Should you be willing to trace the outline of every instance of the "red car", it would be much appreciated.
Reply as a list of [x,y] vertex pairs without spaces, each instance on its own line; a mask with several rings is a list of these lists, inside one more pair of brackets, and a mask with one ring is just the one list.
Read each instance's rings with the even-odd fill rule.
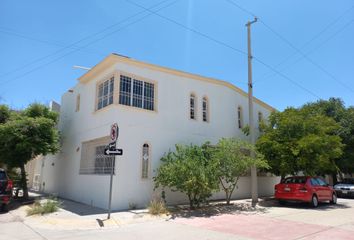
[[329,201],[332,205],[337,203],[337,198],[336,193],[332,187],[327,184],[324,180],[318,177],[298,176],[294,176],[286,178],[280,183],[275,186],[275,198],[282,204],[287,201],[295,201],[306,202],[310,203],[313,207],[317,207],[319,202]]

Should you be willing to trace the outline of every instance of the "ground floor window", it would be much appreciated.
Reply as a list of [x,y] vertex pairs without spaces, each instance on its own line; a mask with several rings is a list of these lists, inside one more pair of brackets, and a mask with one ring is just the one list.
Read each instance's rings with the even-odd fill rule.
[[104,151],[105,147],[110,141],[110,137],[104,137],[82,143],[81,152],[80,168],[79,173],[82,174],[99,174],[97,175],[106,174],[110,174],[112,167],[114,173],[115,165],[114,156],[110,156],[104,155]]
[[144,144],[143,146],[142,153],[142,177],[143,179],[147,179],[148,178],[149,164],[149,156],[150,158],[149,150],[149,146],[148,144]]

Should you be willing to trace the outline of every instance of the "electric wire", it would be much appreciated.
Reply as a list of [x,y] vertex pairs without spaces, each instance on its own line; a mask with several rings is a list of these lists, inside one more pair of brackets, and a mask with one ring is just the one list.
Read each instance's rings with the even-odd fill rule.
[[[149,13],[134,21],[127,24],[107,34],[103,35],[103,36],[75,49],[50,61],[40,65],[20,75],[2,82],[0,82],[0,86],[28,75],[29,74],[36,71],[65,57],[69,55],[85,48],[88,46],[93,44],[109,36],[130,26],[139,22],[152,15],[154,13]],[[44,59],[52,56],[55,55],[63,50],[73,46],[78,43],[90,38],[91,37],[88,36],[84,38],[57,51],[53,53],[36,60],[34,61],[36,62],[40,61]],[[160,11],[174,4],[180,0],[176,0],[172,2],[156,10],[156,11]],[[126,21],[146,11],[142,11],[129,17],[120,22],[121,23]],[[161,5],[161,3],[164,3],[170,0],[166,0],[160,3],[157,5]],[[152,7],[149,10],[152,8],[155,8],[157,4]],[[93,34],[89,36],[91,36],[95,35],[97,34]],[[104,30],[100,31],[101,32]]]
[[[345,88],[353,92],[354,92],[354,90],[348,85],[344,82],[340,80],[322,66],[314,61],[306,54],[301,50],[298,48],[287,39],[279,33],[269,25],[262,20],[263,19],[258,18],[259,22],[260,22],[269,30],[285,43],[292,48],[304,58],[313,65],[333,80],[340,84],[341,85]],[[323,33],[330,27],[340,20],[342,17],[354,8],[354,5],[348,9],[344,12],[337,18],[329,24],[322,30],[307,42],[305,45],[309,44],[309,43],[317,38]],[[256,15],[252,12],[243,7],[231,0],[225,0],[234,6],[248,14],[254,17],[256,17]],[[280,64],[277,65],[281,65],[281,62]]]
[[[42,61],[58,54],[66,50],[74,47],[78,44],[94,37],[101,34],[134,18],[146,12],[147,11],[143,10],[129,16],[120,21],[92,34],[86,36],[74,42],[69,44],[64,47],[57,50],[47,55],[43,56],[42,56],[31,61],[8,72],[1,75],[0,76],[1,77],[14,73],[23,69],[29,66]],[[150,7],[150,9],[153,9],[171,0],[164,0]],[[158,11],[168,7],[173,4],[180,0],[177,0],[172,2],[172,3],[158,9]],[[86,45],[83,47],[77,47],[76,50],[81,50],[86,47]],[[104,39],[106,37],[98,39],[97,41]],[[140,22],[135,20],[133,24],[138,22]],[[124,27],[127,27],[131,25],[132,24],[129,24]],[[113,33],[109,33],[107,36],[111,35]],[[35,71],[41,67],[37,67]],[[117,31],[124,29],[122,28]],[[45,64],[45,66],[47,65],[49,64]],[[0,84],[2,83],[4,82],[0,82]],[[115,33],[116,31],[112,32]],[[65,55],[66,56],[70,54]],[[29,71],[32,72],[34,71]],[[17,79],[19,78],[14,78]],[[8,82],[10,81],[5,81]]]
[[[209,36],[206,34],[192,28],[188,27],[183,24],[176,21],[160,14],[156,13],[154,13],[155,15],[183,28],[188,30],[194,33],[204,37],[216,43],[226,47],[232,50],[245,55],[249,55],[247,53],[243,51],[221,41]],[[287,80],[301,89],[313,96],[317,98],[321,98],[319,96],[310,90],[306,88],[289,77],[275,69],[275,68],[266,63],[258,58],[252,57],[256,60],[263,65],[276,73],[280,76]],[[126,1],[131,3],[136,6],[146,10],[149,11],[147,8],[130,0],[126,0]]]

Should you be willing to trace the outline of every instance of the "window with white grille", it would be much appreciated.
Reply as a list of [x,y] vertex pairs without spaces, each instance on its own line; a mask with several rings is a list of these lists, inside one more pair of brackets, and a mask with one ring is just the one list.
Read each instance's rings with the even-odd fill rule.
[[262,112],[258,112],[258,122],[260,123],[263,119],[263,113]]
[[148,144],[144,144],[143,146],[142,153],[142,178],[144,179],[148,178],[149,166],[149,159],[150,157],[149,146]]
[[103,82],[98,85],[97,104],[97,110],[101,109],[111,104],[113,104],[114,83],[114,77],[113,77],[109,80],[107,80]]
[[110,174],[113,166],[113,174],[114,172],[114,166],[115,162],[114,160],[114,156],[104,155],[104,153],[105,145],[95,146],[95,159],[94,174]]
[[261,125],[261,124],[263,120],[263,113],[262,112],[258,112],[258,125],[260,129]]
[[119,102],[121,104],[130,106],[131,104],[131,84],[132,82],[130,77],[125,76],[121,75],[120,78],[120,85]]
[[133,84],[133,106],[136,107],[142,108],[143,102],[143,81],[141,81],[134,79]]
[[104,155],[104,151],[106,144],[110,142],[110,137],[104,137],[82,143],[81,154],[80,167],[79,174],[97,174],[101,175],[110,174],[113,167],[113,174],[115,171],[115,160],[114,156],[110,156]]
[[194,94],[191,94],[190,97],[190,119],[196,120],[194,119],[196,119],[195,108],[195,104],[196,98]]
[[209,115],[208,108],[209,108],[208,103],[208,99],[205,97],[203,97],[202,104],[202,108],[203,120],[204,122],[208,122],[209,121],[208,117],[209,119]]
[[243,115],[241,106],[238,106],[237,111],[238,124],[238,128],[241,129],[243,128]]
[[78,112],[80,109],[80,94],[78,94],[76,98],[76,107],[75,111]]
[[155,110],[155,87],[153,83],[142,81],[137,79],[133,79],[127,76],[121,75],[120,78],[120,87],[119,104],[140,108],[153,111]]

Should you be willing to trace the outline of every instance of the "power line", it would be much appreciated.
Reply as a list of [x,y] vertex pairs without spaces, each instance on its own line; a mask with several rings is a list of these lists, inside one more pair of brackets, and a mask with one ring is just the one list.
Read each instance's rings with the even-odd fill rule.
[[289,81],[300,88],[308,93],[313,96],[320,99],[322,98],[320,97],[316,94],[310,90],[306,88],[294,80],[290,78],[284,74],[268,64],[267,64],[258,58],[257,57],[253,57],[256,61],[268,68],[280,76]]
[[[304,58],[313,65],[324,73],[333,80],[340,84],[341,85],[345,88],[353,92],[354,92],[354,90],[349,86],[345,83],[338,79],[332,74],[327,70],[319,64],[312,60],[308,55],[304,53],[298,48],[288,40],[269,25],[266,23],[261,19],[259,19],[259,23],[260,22],[274,34],[297,52]],[[244,8],[238,4],[231,0],[225,0],[235,6],[241,10],[255,17],[254,13]],[[335,23],[331,23],[323,30],[319,33],[313,38],[308,42],[310,42],[317,38],[320,35],[329,27]],[[354,8],[354,6],[352,6],[347,10],[338,18],[333,22],[336,22],[344,15],[349,11]]]
[[[234,51],[247,55],[247,53],[239,49],[232,47],[232,46],[221,41],[209,36],[208,35],[196,30],[186,26],[174,20],[157,13],[153,13],[156,15],[164,19],[192,32],[199,35],[204,37],[218,44],[226,47],[229,48]],[[254,57],[257,61],[266,67],[270,69],[276,73],[280,76],[289,81],[303,90],[308,93],[317,98],[321,98],[320,97],[310,90],[309,90],[300,84],[288,77],[284,74],[280,72],[273,67],[267,64],[263,61],[259,59]],[[125,0],[128,2],[132,3],[132,4],[148,11],[145,7],[130,0]]]
[[160,14],[152,12],[152,11],[145,7],[130,0],[125,0],[128,2],[136,6],[152,13],[178,26],[196,34],[205,38],[218,44],[233,50],[239,53],[247,56],[247,53],[244,51],[234,47],[226,43],[221,41],[214,38],[195,29],[189,27],[170,18],[164,16]]
[[[354,6],[353,6],[349,8],[342,13],[336,18],[328,24],[320,31],[305,43],[299,48],[302,49],[304,48],[316,39],[318,38],[332,26],[336,23],[344,16],[350,11],[354,8]],[[277,67],[284,64],[286,62],[291,58],[297,54],[296,51],[286,57],[280,62],[276,65],[274,66]],[[344,29],[341,29],[338,31],[333,35],[328,40],[335,36],[336,35]],[[314,48],[318,50],[319,46],[322,46],[324,42],[316,45],[318,46]],[[347,24],[343,27],[345,28],[348,26]],[[308,56],[310,52],[307,52],[307,54]],[[313,52],[312,50],[311,52]]]
[[[126,25],[125,25],[118,29],[114,31],[109,33],[98,39],[96,39],[84,45],[56,58],[51,61],[50,61],[28,71],[21,75],[3,82],[0,82],[0,86],[2,83],[2,85],[14,80],[16,80],[25,76],[44,67],[61,59],[88,46],[109,36],[130,26],[141,21],[146,18],[152,15],[152,13],[149,13],[138,19]],[[175,0],[169,4],[162,7],[156,10],[156,11],[160,11],[174,4],[180,0]],[[169,0],[162,1],[159,5],[164,2],[166,2]],[[154,6],[150,8],[155,8],[156,4]],[[131,17],[128,18],[132,18],[132,15]],[[144,12],[146,11],[141,11]]]
[[[28,63],[14,69],[0,76],[1,77],[14,73],[36,63],[40,62],[46,59],[56,55],[66,50],[74,47],[78,44],[82,42],[98,35],[105,32],[110,29],[111,29],[140,15],[143,13],[147,13],[146,12],[145,10],[132,15],[131,15],[124,19],[101,30],[92,34],[86,36],[80,39],[79,40],[69,44],[64,47],[57,50],[49,54],[35,59]],[[165,0],[153,5],[150,9],[153,9],[171,0]],[[83,49],[83,47],[80,47],[76,49]],[[162,8],[158,10],[159,11],[165,8],[165,7]],[[173,5],[172,4],[165,6],[167,7],[171,5]],[[32,72],[34,71],[30,71],[28,72]],[[176,1],[172,2],[175,3]],[[102,37],[100,40],[103,39]],[[38,69],[40,68],[35,68]]]
[[[348,27],[354,22],[354,20],[351,20],[348,22],[341,28],[332,34],[330,36],[320,43],[314,48],[313,48],[305,53],[305,55],[309,55],[318,49],[327,42],[329,41]],[[284,67],[279,70],[282,71],[292,66],[302,60],[303,58],[301,55],[300,58],[298,58],[290,65]],[[261,80],[256,81],[256,82],[260,82],[265,80],[274,75],[274,73],[269,75],[264,75]],[[289,59],[285,59],[285,61],[283,61],[275,66],[275,67],[279,66],[283,63],[287,61]],[[291,55],[291,57],[297,54],[295,53]]]
[[267,24],[264,21],[260,20],[261,23],[265,26],[272,32],[282,40],[286,43],[297,52],[304,58],[313,65],[324,73],[332,79],[340,84],[345,88],[353,92],[354,92],[354,90],[349,86],[340,80],[338,79],[332,74],[319,64],[314,61],[304,53],[298,48],[295,46],[288,40],[272,28]]
[[[33,37],[20,33],[14,31],[4,30],[0,29],[0,33],[2,33],[7,35],[14,36],[19,38],[26,39],[31,41],[35,41],[41,43],[43,43],[49,45],[61,47],[66,47],[66,44],[56,42],[52,41],[45,40]],[[106,55],[101,52],[94,51],[90,50],[80,50],[87,53],[101,55],[99,56]],[[71,46],[73,47],[68,47],[74,49],[78,48],[79,47]],[[2,77],[7,74],[2,74],[0,77]]]

